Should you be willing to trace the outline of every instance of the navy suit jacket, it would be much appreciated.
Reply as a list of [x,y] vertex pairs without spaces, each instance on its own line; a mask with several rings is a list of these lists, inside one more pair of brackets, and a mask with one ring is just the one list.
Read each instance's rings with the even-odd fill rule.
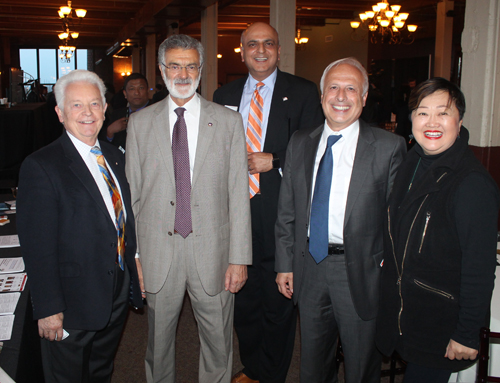
[[[63,328],[94,331],[104,328],[109,320],[112,311],[115,264],[117,249],[117,231],[94,179],[68,135],[64,133],[60,138],[26,158],[21,167],[17,205],[18,232],[31,290],[34,319],[41,319],[63,311],[64,317]],[[125,175],[123,154],[109,143],[101,142],[102,152],[119,183],[126,212],[126,240],[125,261],[131,276],[131,300],[136,307],[142,306],[135,260],[136,243],[134,217],[130,202],[130,191]]]

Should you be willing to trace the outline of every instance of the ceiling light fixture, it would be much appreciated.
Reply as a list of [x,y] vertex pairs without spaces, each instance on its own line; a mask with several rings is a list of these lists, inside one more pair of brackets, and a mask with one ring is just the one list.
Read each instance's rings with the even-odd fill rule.
[[75,9],[76,18],[73,17],[73,10],[71,6],[72,5],[71,1],[68,1],[67,6],[61,6],[58,12],[60,19],[61,17],[63,32],[59,33],[58,34],[59,39],[64,40],[65,45],[59,46],[60,53],[59,56],[63,62],[70,62],[76,48],[76,47],[72,45],[79,36],[79,32],[75,32],[75,27],[81,24],[82,19],[86,16],[87,10],[83,9]]
[[409,17],[409,13],[400,13],[401,5],[390,5],[387,0],[383,0],[372,6],[372,10],[359,14],[359,20],[353,20],[350,24],[353,31],[351,38],[356,41],[363,40],[356,35],[356,29],[361,28],[368,31],[371,43],[406,44],[412,44],[414,41],[414,36],[412,33],[416,31],[418,27],[417,25],[407,25],[406,31],[404,28],[406,21]]

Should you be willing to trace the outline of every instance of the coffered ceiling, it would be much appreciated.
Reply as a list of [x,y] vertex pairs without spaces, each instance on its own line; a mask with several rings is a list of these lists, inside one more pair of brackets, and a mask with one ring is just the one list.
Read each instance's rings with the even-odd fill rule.
[[[201,33],[200,15],[205,7],[215,4],[217,0],[72,0],[72,8],[87,8],[87,15],[76,29],[80,34],[77,47],[86,48],[108,48],[127,39],[139,40],[150,33],[166,35],[169,26],[177,22],[180,28],[180,32],[199,37]],[[60,6],[66,5],[66,0],[0,0],[0,37],[9,38],[10,44],[22,47],[53,47],[59,45],[58,33],[62,32],[62,25],[57,12]],[[345,19],[352,20],[360,12],[368,10],[377,1],[371,0],[296,0],[297,14],[297,25],[303,27],[325,25],[325,19]],[[219,35],[238,35],[251,23],[258,21],[269,22],[269,0],[219,0],[218,4],[219,14],[218,27]],[[422,26],[423,34],[429,24],[427,34],[434,34],[431,26],[435,19],[438,0],[388,0],[392,4],[400,4],[403,12],[410,12],[409,22]],[[464,9],[466,0],[455,0],[455,9]]]

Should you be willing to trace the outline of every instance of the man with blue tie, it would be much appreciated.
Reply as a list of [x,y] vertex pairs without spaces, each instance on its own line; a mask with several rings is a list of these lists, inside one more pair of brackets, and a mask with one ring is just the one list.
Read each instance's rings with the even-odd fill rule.
[[278,289],[283,295],[298,304],[301,329],[301,383],[335,382],[337,374],[335,361],[336,345],[339,335],[343,346],[347,383],[374,383],[380,381],[381,357],[374,345],[375,321],[377,313],[379,276],[383,261],[382,227],[386,204],[397,169],[405,154],[405,144],[402,138],[375,127],[371,127],[359,119],[366,100],[369,82],[366,71],[358,61],[352,58],[346,58],[332,63],[326,68],[321,79],[322,105],[326,123],[312,129],[298,131],[290,141],[280,194],[276,227],[276,265]]

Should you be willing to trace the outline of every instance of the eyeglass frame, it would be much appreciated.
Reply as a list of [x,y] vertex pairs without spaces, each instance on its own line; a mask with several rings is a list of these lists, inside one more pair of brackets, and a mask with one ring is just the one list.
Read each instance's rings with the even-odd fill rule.
[[[178,66],[180,70],[176,71],[172,69],[168,66],[163,63],[161,63],[163,66],[174,73],[181,73],[182,71],[182,69],[186,69],[186,72],[190,74],[192,74],[200,71],[203,65],[203,62],[201,65],[193,64],[189,64],[185,66],[181,66],[177,64],[172,64],[169,66]],[[197,67],[195,70],[191,71],[187,68],[190,66],[195,66]]]

